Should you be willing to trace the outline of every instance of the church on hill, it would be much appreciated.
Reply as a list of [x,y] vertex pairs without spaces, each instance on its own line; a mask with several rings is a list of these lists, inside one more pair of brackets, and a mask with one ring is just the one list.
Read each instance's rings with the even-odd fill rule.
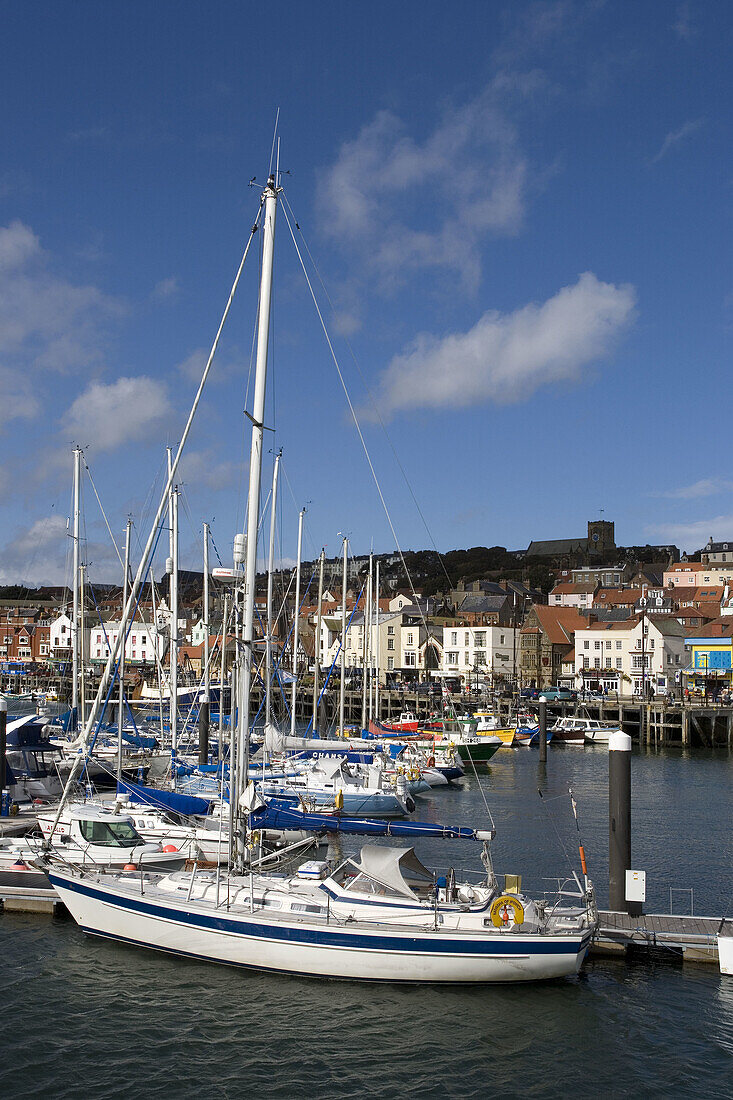
[[536,558],[547,558],[560,559],[561,563],[571,566],[578,566],[597,562],[602,559],[609,561],[615,557],[617,550],[615,542],[615,526],[613,521],[596,520],[587,522],[587,537],[550,540],[532,540],[523,556],[525,560]]

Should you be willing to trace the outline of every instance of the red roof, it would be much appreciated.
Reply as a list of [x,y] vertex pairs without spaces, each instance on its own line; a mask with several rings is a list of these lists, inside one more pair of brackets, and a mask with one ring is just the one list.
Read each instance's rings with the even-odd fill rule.
[[583,628],[587,625],[587,621],[575,607],[562,607],[537,604],[533,607],[542,631],[552,644],[567,645],[572,642],[575,631]]

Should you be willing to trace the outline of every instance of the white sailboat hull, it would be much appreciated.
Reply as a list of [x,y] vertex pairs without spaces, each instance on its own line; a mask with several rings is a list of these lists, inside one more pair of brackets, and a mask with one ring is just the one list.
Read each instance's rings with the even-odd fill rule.
[[106,886],[100,877],[79,878],[54,869],[48,875],[62,900],[85,932],[135,945],[222,964],[318,977],[391,982],[482,983],[535,981],[569,976],[579,971],[592,935],[589,930],[565,936],[552,936],[449,931],[421,926],[384,929],[356,921],[347,926],[325,920],[274,919],[260,908],[251,913],[241,906],[227,910],[225,890],[218,907],[179,900],[161,899],[159,891],[141,895],[140,884]]

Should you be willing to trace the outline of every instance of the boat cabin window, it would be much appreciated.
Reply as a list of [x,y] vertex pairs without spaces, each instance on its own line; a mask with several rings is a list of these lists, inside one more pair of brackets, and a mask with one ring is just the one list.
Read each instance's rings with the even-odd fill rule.
[[114,821],[90,820],[80,820],[80,828],[83,839],[88,842],[96,845],[114,847],[127,847],[143,841],[141,837],[131,822],[123,821]]

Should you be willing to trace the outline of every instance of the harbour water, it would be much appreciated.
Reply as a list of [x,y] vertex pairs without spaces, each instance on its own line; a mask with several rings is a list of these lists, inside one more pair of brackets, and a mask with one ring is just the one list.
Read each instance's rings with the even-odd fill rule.
[[[306,980],[213,967],[85,938],[72,921],[7,914],[0,917],[0,1044],[4,1094],[51,1097],[236,1097],[254,1094],[277,1097],[406,1097],[561,1096],[580,1089],[593,1096],[733,1097],[733,982],[712,967],[591,958],[579,978],[532,987],[408,988]],[[633,863],[647,872],[648,911],[669,911],[669,888],[693,887],[695,913],[714,916],[731,909],[733,789],[733,759],[725,753],[666,753],[633,756]],[[481,780],[498,829],[494,850],[497,872],[520,872],[529,891],[546,888],[543,874],[566,875],[577,863],[577,836],[566,789],[571,785],[577,800],[584,843],[601,904],[607,899],[607,751],[601,748],[550,749],[546,771],[533,750],[501,750]],[[485,811],[476,778],[467,778],[460,789],[437,791],[419,802],[418,816],[455,823],[485,823]],[[478,845],[434,843],[419,847],[427,864],[478,867]],[[672,895],[676,911],[689,911],[690,895]]]

